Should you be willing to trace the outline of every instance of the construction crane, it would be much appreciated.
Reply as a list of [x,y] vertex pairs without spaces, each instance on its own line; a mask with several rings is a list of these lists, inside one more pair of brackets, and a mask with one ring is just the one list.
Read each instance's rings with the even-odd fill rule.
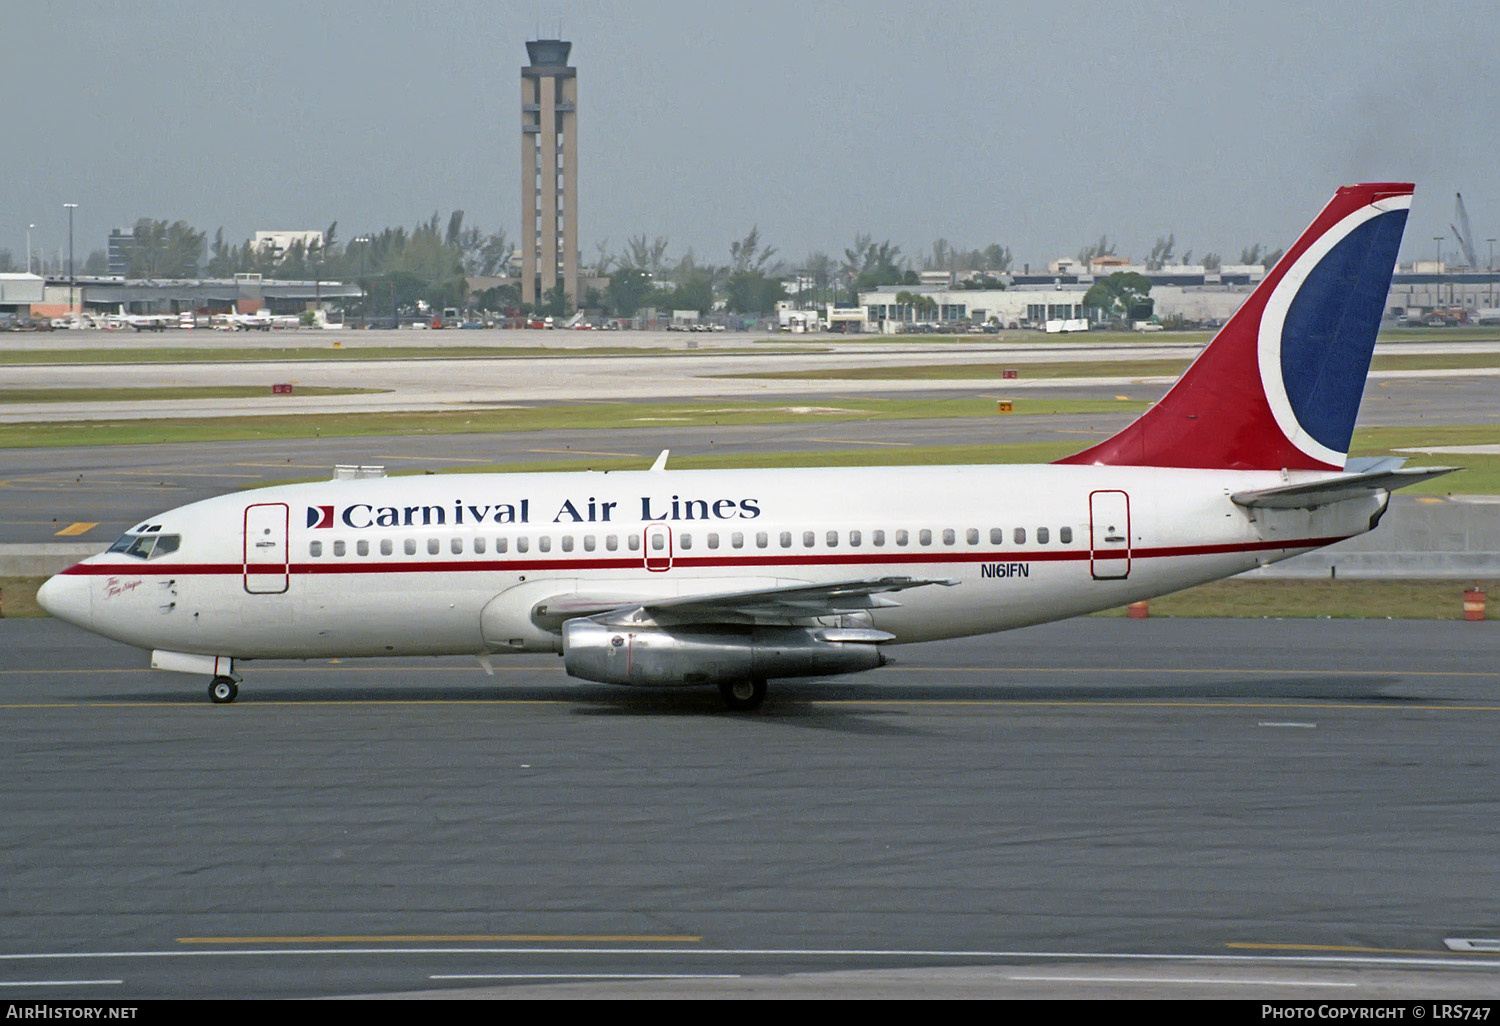
[[1472,233],[1466,210],[1460,193],[1456,193],[1455,224],[1449,224],[1468,262],[1469,270],[1478,270],[1479,266],[1476,253],[1472,243]]

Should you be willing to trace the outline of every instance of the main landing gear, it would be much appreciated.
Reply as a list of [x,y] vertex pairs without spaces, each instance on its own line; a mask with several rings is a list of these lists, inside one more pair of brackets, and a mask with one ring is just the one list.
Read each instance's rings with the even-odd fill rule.
[[767,693],[767,682],[763,679],[755,679],[720,683],[719,688],[724,702],[730,710],[740,712],[755,711],[763,702]]
[[234,702],[238,693],[238,685],[236,679],[226,676],[217,676],[212,680],[208,690],[210,700],[215,704],[226,704]]

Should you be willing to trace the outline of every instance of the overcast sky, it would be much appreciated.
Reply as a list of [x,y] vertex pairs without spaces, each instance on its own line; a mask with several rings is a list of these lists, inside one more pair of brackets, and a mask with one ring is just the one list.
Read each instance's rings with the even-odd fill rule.
[[519,71],[529,37],[569,38],[579,79],[581,249],[587,263],[601,242],[618,251],[630,235],[667,236],[673,259],[691,246],[701,261],[727,262],[729,242],[756,226],[793,263],[818,248],[838,256],[863,231],[918,256],[939,236],[966,248],[1007,244],[1019,265],[1072,254],[1105,232],[1123,255],[1141,258],[1158,235],[1174,233],[1180,253],[1218,251],[1231,262],[1247,244],[1287,245],[1341,182],[1411,179],[1419,185],[1402,259],[1431,258],[1463,192],[1484,261],[1487,237],[1500,236],[1500,11],[1494,2],[1174,3],[827,2],[796,0],[709,3],[467,0],[292,2],[0,0],[5,42],[0,245],[22,261],[28,222],[37,248],[66,246],[66,202],[76,202],[77,259],[138,218],[180,219],[239,241],[258,229],[338,226],[341,238],[462,208],[469,224],[519,234]]

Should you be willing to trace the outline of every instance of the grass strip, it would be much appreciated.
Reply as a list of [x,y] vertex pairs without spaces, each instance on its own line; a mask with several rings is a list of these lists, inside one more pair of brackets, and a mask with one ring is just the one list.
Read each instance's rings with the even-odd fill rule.
[[374,346],[352,345],[302,346],[245,348],[170,347],[0,350],[0,365],[150,364],[167,363],[232,363],[449,359],[501,359],[616,356],[703,355],[760,355],[779,352],[806,353],[805,348],[789,346],[780,349],[760,347],[707,348],[689,351],[684,347],[637,347],[619,346],[571,347],[523,346]]
[[[1006,370],[1016,370],[1022,379],[1040,379],[1112,377],[1131,378],[1179,376],[1192,361],[1188,358],[1160,358],[1137,360],[1107,360],[954,364],[931,364],[904,366],[826,368],[794,371],[775,371],[714,375],[720,378],[791,380],[1000,380]],[[1444,369],[1500,368],[1500,353],[1377,354],[1372,361],[1371,373],[1415,369]]]
[[[1370,580],[1232,579],[1211,583],[1149,600],[1149,614],[1154,617],[1318,618],[1413,619],[1463,619],[1463,594],[1476,582],[1457,580]],[[1500,581],[1485,581],[1480,584],[1487,593],[1499,594]],[[1096,614],[1102,616],[1126,616],[1125,607]]]
[[[383,435],[460,434],[581,429],[815,423],[996,416],[996,404],[991,399],[830,399],[825,406],[766,401],[611,403],[518,406],[500,409],[462,409],[449,412],[411,412],[102,420],[0,424],[0,448],[120,444],[145,444]],[[1077,400],[1040,398],[1015,399],[1013,417],[1089,414],[1142,411],[1147,403],[1130,400]]]
[[0,576],[0,618],[21,618],[44,617],[48,615],[36,602],[36,593],[47,576]]

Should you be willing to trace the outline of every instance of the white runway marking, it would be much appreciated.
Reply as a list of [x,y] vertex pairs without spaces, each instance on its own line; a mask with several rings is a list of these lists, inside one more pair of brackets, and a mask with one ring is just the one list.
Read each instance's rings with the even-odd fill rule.
[[437,974],[428,976],[433,980],[667,980],[710,979],[740,979],[740,974],[639,973],[494,973],[490,974]]
[[565,956],[617,956],[774,957],[819,959],[832,958],[895,958],[960,960],[1041,960],[1188,963],[1236,965],[1279,964],[1373,966],[1400,966],[1445,969],[1497,968],[1494,958],[1460,958],[1442,954],[1387,956],[1332,954],[1304,955],[1185,954],[957,949],[724,948],[555,947],[517,946],[348,947],[160,950],[0,954],[0,962],[53,960],[321,956],[466,955]]
[[1015,981],[1038,982],[1115,983],[1153,985],[1166,984],[1223,986],[1228,985],[1248,985],[1357,988],[1359,983],[1318,980],[1300,981],[1265,979],[1219,978],[1208,977],[1202,978],[1145,977],[1069,975],[1008,975],[1007,979]]

